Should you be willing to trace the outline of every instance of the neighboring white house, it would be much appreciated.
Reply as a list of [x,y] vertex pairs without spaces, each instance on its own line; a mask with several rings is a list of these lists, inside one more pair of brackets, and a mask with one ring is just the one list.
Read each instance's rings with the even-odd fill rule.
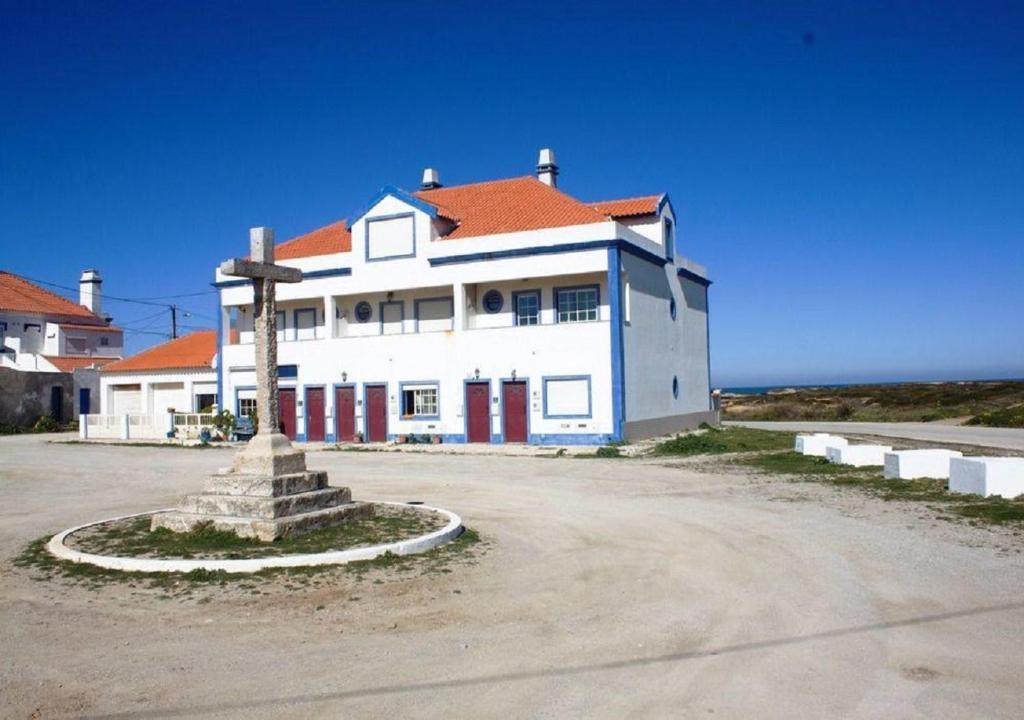
[[161,344],[130,357],[105,366],[100,373],[102,414],[106,416],[145,415],[161,416],[169,412],[184,413],[196,413],[217,404],[217,379],[214,367],[217,346],[216,333],[211,330],[202,330]]
[[96,270],[85,270],[80,279],[80,305],[12,273],[0,271],[0,421],[22,424],[41,414],[48,414],[58,420],[67,421],[78,415],[98,412],[99,376],[95,369],[123,356],[123,332],[110,324],[110,318],[101,315],[101,278]]
[[[277,246],[276,261],[304,270],[303,282],[277,285],[280,400],[283,430],[296,440],[388,440],[403,435],[439,436],[445,442],[525,442],[541,444],[596,444],[655,435],[716,421],[709,390],[707,272],[677,254],[676,217],[667,194],[585,204],[556,188],[557,169],[552,152],[544,150],[537,175],[442,188],[435,170],[426,170],[420,190],[413,193],[386,186],[351,223],[341,221]],[[244,416],[256,405],[251,281],[217,275],[215,285],[221,292],[218,380],[225,408]]]

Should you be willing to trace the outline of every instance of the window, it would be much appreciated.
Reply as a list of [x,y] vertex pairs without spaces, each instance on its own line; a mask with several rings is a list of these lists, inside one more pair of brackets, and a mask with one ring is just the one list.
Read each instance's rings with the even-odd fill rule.
[[381,334],[387,335],[398,334],[402,334],[404,329],[404,303],[400,301],[388,301],[380,303],[380,312]]
[[88,349],[88,342],[86,338],[82,337],[65,337],[65,353],[68,355],[83,355],[87,353]]
[[434,384],[423,384],[421,385],[402,385],[402,417],[438,417],[438,386]]
[[549,418],[582,418],[591,416],[591,392],[589,376],[567,376],[563,377],[552,377],[543,379],[544,398],[544,417]]
[[195,396],[195,411],[200,412],[209,408],[217,404],[217,395],[215,394],[202,393]]
[[513,294],[515,310],[515,324],[519,326],[536,325],[540,324],[540,293],[535,291],[530,292],[516,293]]
[[105,347],[109,346],[110,342],[109,341],[109,337],[103,336],[99,338],[99,345],[103,347]]
[[367,323],[372,317],[372,307],[369,302],[361,301],[355,306],[355,315],[359,323]]
[[300,340],[316,339],[316,320],[317,314],[316,309],[312,308],[307,308],[294,311],[295,339]]
[[598,319],[598,289],[595,285],[591,287],[573,288],[555,290],[556,299],[557,317],[559,323],[564,323],[594,321]]
[[365,224],[366,230],[366,257],[368,261],[408,257],[415,255],[415,223],[413,214],[405,214],[393,216],[367,219]]
[[238,417],[251,417],[256,415],[257,409],[257,402],[255,398],[240,398],[238,402]]
[[672,393],[674,398],[678,399],[679,393],[679,384],[677,376],[674,376],[672,382]]
[[669,308],[670,316],[672,320],[676,320],[677,316],[677,305],[674,297],[670,299]]
[[449,331],[453,329],[453,300],[450,296],[442,298],[433,298],[419,299],[414,302],[414,308],[417,332]]
[[500,312],[503,306],[503,297],[500,291],[495,289],[491,289],[484,295],[483,300],[484,309],[489,313],[492,314]]
[[286,340],[286,315],[285,311],[278,311],[276,314],[276,322],[277,342],[283,342]]

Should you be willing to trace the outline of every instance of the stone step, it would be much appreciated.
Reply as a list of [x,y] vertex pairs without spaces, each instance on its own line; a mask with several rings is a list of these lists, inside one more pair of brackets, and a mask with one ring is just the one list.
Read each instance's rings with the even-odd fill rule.
[[349,502],[336,506],[276,519],[260,519],[191,513],[175,511],[154,515],[151,524],[151,529],[164,528],[177,532],[188,532],[203,523],[211,523],[215,529],[234,532],[241,537],[256,538],[263,541],[271,541],[350,520],[373,517],[373,505],[361,502]]
[[231,495],[212,493],[201,493],[185,496],[179,505],[179,510],[185,513],[204,515],[234,516],[257,519],[274,519],[314,511],[351,502],[351,490],[346,487],[328,487],[320,489],[274,497],[246,495]]
[[282,475],[276,477],[245,474],[227,473],[211,475],[208,478],[204,492],[212,494],[250,496],[277,497],[327,488],[329,483],[326,471],[306,471]]

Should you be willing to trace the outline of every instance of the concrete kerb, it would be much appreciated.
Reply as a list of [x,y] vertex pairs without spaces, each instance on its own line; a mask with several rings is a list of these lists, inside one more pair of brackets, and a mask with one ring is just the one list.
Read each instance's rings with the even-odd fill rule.
[[139,558],[96,555],[75,550],[65,545],[66,538],[76,532],[99,524],[171,511],[167,509],[137,513],[88,523],[67,529],[50,538],[46,550],[59,559],[127,572],[190,572],[194,570],[222,571],[230,573],[250,573],[272,568],[307,567],[345,564],[356,561],[372,560],[389,552],[396,555],[408,555],[422,553],[456,539],[464,530],[460,516],[441,508],[396,502],[370,501],[382,504],[435,512],[443,515],[449,520],[444,528],[421,536],[388,544],[319,553],[301,554],[262,558],[221,560],[169,559]]

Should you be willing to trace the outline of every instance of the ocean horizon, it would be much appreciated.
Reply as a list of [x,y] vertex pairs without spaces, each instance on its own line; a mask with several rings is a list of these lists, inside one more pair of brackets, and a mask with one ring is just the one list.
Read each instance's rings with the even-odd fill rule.
[[988,379],[962,379],[928,380],[869,381],[838,383],[788,383],[768,385],[734,386],[722,386],[720,389],[723,394],[746,395],[759,395],[774,391],[792,389],[825,388],[839,388],[861,386],[892,386],[910,384],[933,384],[979,382],[1023,382],[1024,378],[992,378]]

